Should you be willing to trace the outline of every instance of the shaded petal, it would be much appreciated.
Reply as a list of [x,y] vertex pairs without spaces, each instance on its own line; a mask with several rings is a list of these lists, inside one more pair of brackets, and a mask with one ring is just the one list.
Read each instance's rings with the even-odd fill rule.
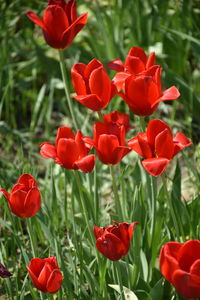
[[2,193],[7,200],[9,200],[10,196],[10,194],[4,189],[0,189],[0,193],[1,191]]
[[148,69],[154,65],[155,65],[156,61],[155,52],[154,52],[150,53],[150,54],[147,60],[146,65],[146,69]]
[[33,11],[29,11],[26,13],[28,18],[33,22],[42,28],[45,29],[45,26],[43,20],[41,20]]
[[[84,73],[85,67],[85,65],[83,64],[75,64],[71,71],[72,79],[72,81],[75,91],[77,94],[78,95],[85,95],[87,94],[85,82],[83,76],[84,75],[79,73]],[[77,72],[76,69],[80,68],[80,72]]]
[[98,238],[96,241],[96,246],[99,251],[106,257],[113,261],[118,260],[122,257],[127,253],[126,249],[124,245],[119,238],[114,235],[110,233],[106,233],[103,237],[104,238]]
[[138,47],[132,47],[129,51],[128,55],[133,56],[140,58],[140,59],[144,64],[145,65],[146,65],[147,59],[147,57],[144,50],[142,48]]
[[181,132],[177,133],[173,139],[174,143],[174,151],[173,156],[174,156],[179,152],[185,147],[189,146],[193,143],[182,133]]
[[105,71],[103,67],[99,67],[101,68],[96,69],[91,73],[89,81],[89,85],[91,92],[91,93],[96,95],[102,100],[104,107],[107,105],[110,99],[111,93],[111,83],[110,79]]
[[127,78],[131,75],[128,73],[124,72],[120,72],[116,74],[112,81],[115,85],[118,91],[123,90],[124,90],[124,86],[126,78]]
[[53,293],[57,292],[60,288],[62,284],[63,278],[62,274],[59,269],[57,269],[52,271],[50,276],[47,282],[47,292],[49,293]]
[[38,281],[41,286],[47,291],[47,282],[53,270],[52,266],[47,262],[45,262],[45,263],[42,270],[41,271],[38,277]]
[[79,32],[85,25],[87,23],[88,13],[83,13],[85,14],[82,14],[66,29],[62,36],[62,48],[65,48],[70,45],[75,37]]
[[196,260],[200,259],[200,241],[198,240],[189,240],[189,241],[183,244],[179,252],[178,257],[179,264],[181,269],[187,272],[189,272],[192,265]]
[[146,131],[148,143],[154,148],[155,140],[155,139],[158,134],[166,129],[168,129],[169,132],[171,132],[170,128],[164,121],[157,119],[153,119],[155,120],[151,120],[148,124],[147,131]]
[[100,237],[101,237],[104,232],[103,228],[95,226],[93,228],[94,235],[96,240]]
[[68,17],[69,23],[70,24],[71,24],[76,20],[77,16],[76,4],[76,0],[70,0],[66,3],[65,4],[65,11]]
[[172,277],[175,270],[179,269],[179,264],[177,258],[179,249],[181,248],[182,244],[181,244],[177,242],[168,242],[167,244],[163,245],[163,247],[161,249],[159,259],[160,270],[163,276],[171,283],[172,283]]
[[78,159],[79,153],[78,148],[76,142],[72,139],[66,139],[60,138],[62,139],[59,139],[57,150],[57,156],[58,158],[61,162],[63,167],[64,167],[67,169],[72,170],[73,168],[74,162]]
[[169,160],[165,158],[150,158],[142,161],[142,164],[144,168],[150,175],[154,176],[158,176],[162,174],[166,168],[169,162]]
[[175,86],[173,86],[163,92],[162,96],[156,100],[156,101],[152,103],[152,106],[159,102],[164,101],[173,100],[177,100],[175,99],[179,98],[180,94],[178,90]]
[[174,151],[174,145],[173,138],[170,131],[167,129],[165,129],[165,130],[161,132],[156,136],[155,141],[155,152],[157,157],[163,157],[168,159],[172,159]]
[[120,72],[124,71],[124,66],[121,60],[120,59],[116,59],[112,61],[111,60],[108,64],[107,62],[107,67],[112,70],[114,70]]
[[71,139],[75,139],[75,136],[71,128],[70,128],[66,126],[62,126],[64,127],[59,127],[57,132],[56,141],[56,148],[58,145],[59,139],[62,138],[69,139],[67,138]]
[[55,256],[53,256],[43,259],[44,261],[50,263],[52,265],[53,269],[59,269],[56,258]]
[[195,275],[199,276],[200,279],[200,258],[198,259],[194,262],[190,268],[190,273]]
[[83,105],[87,107],[92,110],[97,111],[99,111],[103,109],[107,104],[105,105],[97,95],[91,94],[92,95],[80,96],[74,96],[73,98],[79,102]]
[[195,299],[200,297],[200,277],[195,275],[190,274],[185,271],[178,269],[180,270],[176,270],[173,274],[172,280],[175,287],[182,297],[188,299]]
[[46,287],[41,285],[38,281],[38,280],[35,274],[29,266],[26,266],[26,267],[28,271],[34,286],[39,290],[44,291],[42,292],[46,292]]
[[140,58],[132,56],[128,55],[130,56],[127,56],[125,63],[125,68],[128,73],[136,75],[144,71],[145,70],[145,66],[143,62]]
[[118,159],[117,154],[116,152],[115,154],[116,156],[114,157],[113,153],[115,149],[119,146],[119,142],[118,138],[114,135],[111,135],[103,134],[99,136],[98,143],[97,151],[99,159],[104,163],[107,164],[115,164],[115,161]]
[[56,156],[56,149],[54,145],[48,142],[45,142],[41,144],[40,147],[40,154],[45,158],[53,158],[53,160]]
[[31,217],[35,215],[37,213],[40,208],[41,204],[41,198],[39,190],[36,188],[32,188],[27,194],[24,204],[24,207],[25,217]]
[[90,172],[93,170],[95,163],[95,155],[91,154],[92,155],[88,155],[80,159],[74,163],[77,167],[79,169],[83,172],[85,173]]
[[83,137],[83,136],[80,130],[79,129],[75,137],[75,141],[77,145],[79,152],[79,158],[81,158],[87,155],[91,148],[92,147],[87,146],[89,147],[86,147]]
[[128,141],[128,144],[131,148],[133,150],[143,157],[146,158],[151,158],[153,155],[150,147],[148,143],[146,138],[146,134],[139,133],[138,136],[133,138]]
[[25,200],[27,193],[21,190],[18,190],[13,193],[11,193],[9,201],[9,205],[12,212],[16,215],[20,217],[24,217],[25,215],[25,211],[24,206]]
[[124,156],[128,154],[131,150],[131,148],[122,146],[119,146],[118,148],[117,146],[113,152],[113,160],[112,164],[117,164],[122,160]]
[[90,76],[92,72],[100,67],[103,67],[103,65],[100,61],[96,59],[92,59],[88,64],[85,69],[84,73],[84,77],[87,79],[89,79]]

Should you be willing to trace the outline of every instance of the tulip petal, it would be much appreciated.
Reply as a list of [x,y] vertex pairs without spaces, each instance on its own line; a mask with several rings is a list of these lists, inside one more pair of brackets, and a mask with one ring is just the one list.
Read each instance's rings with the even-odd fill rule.
[[116,87],[118,91],[119,93],[119,91],[124,89],[124,86],[126,78],[127,78],[131,75],[129,73],[121,72],[120,72],[116,74],[112,81]]
[[119,142],[118,138],[114,135],[103,134],[99,136],[98,142],[97,153],[99,158],[103,163],[107,164],[111,164],[115,163],[118,158],[117,153],[115,153],[116,156],[114,157],[113,153],[116,148],[119,147]]
[[39,26],[43,29],[45,29],[45,26],[43,20],[42,20],[32,11],[28,11],[27,13],[27,17],[33,22]]
[[83,172],[85,173],[90,172],[93,170],[95,163],[95,155],[91,155],[93,154],[89,155],[88,155],[80,159],[74,163],[75,166]]
[[45,142],[41,144],[40,147],[40,154],[45,158],[50,158],[54,159],[56,156],[56,149],[54,145],[48,142]]
[[57,132],[56,141],[56,146],[57,148],[59,139],[63,138],[68,139],[75,139],[75,136],[71,128],[70,128],[66,126],[62,126],[64,127],[59,127]]
[[64,0],[65,4],[65,11],[67,15],[69,23],[70,24],[71,24],[76,20],[77,16],[76,4],[76,0],[70,0],[66,3]]
[[59,268],[57,262],[56,257],[54,256],[49,257],[42,260],[49,263],[50,263],[54,269],[58,269]]
[[198,240],[189,240],[188,242],[184,243],[179,251],[178,259],[179,263],[181,269],[187,272],[191,271],[190,270],[190,268],[194,262],[200,258],[200,241]]
[[152,52],[152,54],[151,52],[147,60],[146,65],[146,69],[148,69],[154,65],[155,65],[156,60],[155,53],[156,52]]
[[158,176],[162,174],[166,168],[169,162],[169,160],[165,158],[150,158],[142,161],[142,165],[147,172],[151,175],[154,176]]
[[103,228],[95,226],[94,225],[93,230],[96,240],[100,237],[101,237],[104,232]]
[[180,94],[178,90],[175,86],[173,86],[169,88],[163,92],[162,96],[152,103],[152,107],[153,106],[158,103],[162,101],[176,100],[176,99],[180,97]]
[[20,176],[17,182],[18,184],[22,184],[24,185],[28,188],[37,187],[37,184],[33,176],[27,173],[24,173],[24,174]]
[[173,284],[182,297],[188,299],[196,299],[200,297],[200,277],[189,273],[185,271],[178,269],[180,270],[176,270],[173,274],[172,281],[173,279]]
[[52,271],[47,283],[47,292],[49,293],[53,293],[57,292],[60,288],[63,280],[63,278],[62,274],[59,269]]
[[87,147],[84,141],[83,136],[80,130],[79,129],[75,137],[75,141],[79,150],[79,158],[82,158],[86,156],[91,149],[91,147],[89,146]]
[[[77,72],[75,69],[76,66],[74,66],[71,71],[72,78],[72,82],[74,87],[74,89],[77,95],[86,95],[87,93],[85,82],[83,78],[83,75]],[[84,73],[85,66],[83,66],[81,72],[82,73]]]
[[124,66],[121,60],[120,59],[116,59],[112,61],[111,60],[108,64],[107,62],[107,67],[112,70],[114,70],[118,72],[123,72],[124,70]]
[[8,201],[10,197],[10,194],[4,189],[0,189],[0,193],[1,191],[3,195]]
[[47,283],[50,276],[53,270],[52,266],[47,262],[46,261],[38,277],[38,281],[41,286],[45,289],[47,290]]
[[155,139],[158,134],[166,129],[168,129],[169,132],[171,132],[170,128],[165,122],[158,119],[153,119],[155,120],[151,120],[148,124],[147,131],[146,131],[148,143],[153,147],[154,147],[155,141]]
[[177,259],[177,255],[180,248],[183,245],[177,242],[168,242],[168,243],[164,245],[161,249],[159,259],[159,263],[161,272],[164,277],[171,283],[172,283],[172,276],[175,270],[179,269],[179,264]]
[[111,83],[110,79],[106,73],[103,67],[99,67],[101,68],[96,69],[91,73],[89,81],[89,85],[91,92],[91,94],[95,94],[96,95],[102,100],[104,107],[107,106],[108,103],[110,99],[111,91]]
[[132,47],[129,51],[128,55],[130,56],[134,56],[140,58],[140,59],[144,64],[145,65],[146,65],[147,59],[147,57],[144,50],[142,48],[138,47]]
[[124,245],[119,238],[114,235],[110,233],[106,233],[103,237],[104,238],[98,238],[96,241],[96,246],[99,251],[106,257],[113,261],[118,260],[126,254],[127,252]]
[[20,217],[25,217],[26,215],[26,213],[24,207],[25,200],[27,193],[21,190],[18,190],[12,193],[11,193],[9,201],[9,205],[12,212],[16,215]]
[[62,48],[65,48],[70,45],[75,37],[79,32],[85,25],[87,23],[88,13],[83,13],[85,14],[81,14],[64,32],[62,36]]
[[123,158],[125,156],[131,151],[131,148],[122,146],[118,146],[120,147],[116,147],[113,152],[113,160],[112,164],[118,164]]
[[82,104],[90,109],[95,111],[99,111],[103,109],[104,108],[104,104],[101,100],[97,95],[91,94],[92,95],[80,96],[74,96],[73,98]]
[[58,158],[61,162],[63,167],[72,171],[74,162],[78,159],[79,153],[78,148],[76,142],[72,139],[65,139],[61,138],[60,140],[59,138],[57,149],[57,156]]
[[38,281],[37,277],[35,276],[38,276],[34,274],[37,274],[33,271],[32,270],[30,267],[31,266],[26,266],[26,267],[28,271],[34,286],[39,290],[44,291],[42,292],[46,292],[46,287],[42,286]]
[[145,66],[141,59],[137,57],[132,56],[128,55],[130,56],[127,56],[125,63],[125,69],[131,74],[137,75],[138,74],[144,71],[145,70]]
[[40,209],[41,203],[41,198],[39,190],[36,188],[32,188],[27,194],[24,204],[24,209],[26,216],[27,217],[31,217],[35,215],[38,211]]
[[133,150],[143,157],[146,158],[152,158],[153,156],[151,149],[147,141],[146,134],[142,133],[139,133],[138,136],[133,138],[128,141],[128,144],[131,148]]
[[155,141],[155,152],[157,157],[163,157],[169,159],[169,160],[172,159],[174,151],[174,147],[173,138],[170,131],[167,129],[165,129],[165,130],[161,132],[156,136]]
[[180,132],[178,133],[177,133],[173,139],[174,143],[175,143],[174,146],[174,151],[173,156],[174,156],[185,147],[189,146],[193,143],[182,133]]
[[96,59],[92,59],[88,64],[85,69],[84,73],[84,77],[88,80],[92,72],[100,67],[103,67],[103,65],[100,61]]
[[190,273],[196,275],[200,278],[200,257],[199,255],[199,259],[198,259],[194,262],[190,268]]

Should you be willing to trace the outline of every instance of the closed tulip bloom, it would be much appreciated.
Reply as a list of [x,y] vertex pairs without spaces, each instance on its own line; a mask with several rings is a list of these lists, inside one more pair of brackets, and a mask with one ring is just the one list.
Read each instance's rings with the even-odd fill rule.
[[77,96],[73,96],[76,100],[85,106],[94,111],[99,111],[103,109],[107,106],[111,99],[116,93],[116,89],[114,85],[109,78],[105,70],[103,65],[99,60],[94,59],[87,65],[82,63],[78,63],[73,66],[71,72],[72,78],[72,82]]
[[146,133],[140,133],[135,137],[128,141],[128,145],[136,152],[144,158],[146,158],[142,162],[143,167],[147,172],[153,176],[158,176],[162,174],[166,168],[168,164],[178,152],[180,152],[183,148],[192,145],[191,141],[181,132],[177,133],[174,138],[169,127],[166,123],[160,120],[155,119],[150,121],[148,125]]
[[133,127],[134,126],[130,127],[130,119],[128,114],[124,113],[120,114],[118,111],[114,111],[108,114],[105,114],[103,117],[104,122],[108,122],[108,123],[112,122],[117,124],[119,125],[123,125],[125,129],[126,134],[131,128],[135,128]]
[[37,184],[33,176],[25,173],[19,177],[18,181],[13,187],[11,191],[11,193],[9,193],[4,189],[0,189],[4,196],[8,201],[9,206],[11,210],[16,216],[21,217],[31,217],[35,215],[38,211],[40,209],[41,203],[41,199],[40,192],[39,192]]
[[122,125],[112,122],[108,122],[107,120],[103,122],[96,122],[94,126],[94,139],[88,138],[89,137],[84,138],[85,142],[95,147],[99,160],[103,162],[104,164],[113,165],[117,164],[121,161],[124,156],[128,154],[131,150],[131,148],[127,146],[125,146],[125,127]]
[[109,68],[118,72],[113,79],[114,84],[117,86],[118,91],[120,91],[124,86],[125,79],[131,75],[137,76],[140,75],[145,75],[148,70],[152,70],[158,67],[155,63],[156,59],[155,54],[154,52],[150,53],[149,57],[147,57],[147,56],[142,48],[136,47],[132,47],[129,51],[124,64],[123,63],[120,59],[116,59],[112,61],[107,64],[108,68]]
[[57,292],[60,288],[62,284],[63,278],[62,274],[58,266],[56,259],[57,258],[53,256],[48,258],[43,259],[37,258],[33,258],[30,262],[29,266],[27,266],[27,269],[33,283],[33,284],[37,289],[46,293],[53,293]]
[[94,226],[93,231],[94,229],[94,233],[96,240],[96,246],[97,248],[104,256],[113,261],[118,260],[126,255],[129,250],[130,246],[130,241],[131,241],[135,225],[139,223],[135,222],[131,224],[125,223],[127,222],[120,223],[113,221],[116,225],[111,225],[107,227],[98,227]]
[[55,147],[53,144],[46,142],[40,145],[40,154],[45,158],[52,158],[58,164],[67,169],[72,170],[76,170],[80,169],[81,171],[86,173],[92,171],[94,167],[95,161],[95,157],[93,154],[89,155],[88,154],[92,147],[84,142],[82,134],[80,129],[75,136],[73,132],[69,127],[64,126],[59,128],[57,134],[55,143]]
[[3,278],[8,278],[8,277],[12,276],[12,272],[11,274],[0,262],[0,277]]
[[160,252],[159,262],[160,266],[160,270],[162,274],[166,279],[168,281],[173,284],[176,289],[181,296],[186,299],[198,299],[200,296],[200,240],[189,240],[183,244],[176,242],[169,242],[163,245]]
[[77,17],[76,4],[76,0],[71,0],[67,2],[63,0],[49,0],[47,7],[43,15],[43,18],[41,19],[32,11],[28,11],[27,15],[30,20],[42,28],[45,41],[52,47],[59,49],[63,49],[69,46],[72,42],[75,37],[79,32],[83,28],[87,22],[87,12]]

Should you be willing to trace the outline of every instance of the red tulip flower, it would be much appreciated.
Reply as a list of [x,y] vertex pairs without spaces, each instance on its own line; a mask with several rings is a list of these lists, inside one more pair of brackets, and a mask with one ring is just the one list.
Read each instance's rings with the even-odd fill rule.
[[129,115],[125,113],[121,114],[118,111],[114,111],[108,114],[105,114],[103,117],[103,119],[105,123],[109,123],[111,122],[115,123],[119,125],[123,125],[125,129],[126,134],[131,128],[135,128],[133,127],[134,126],[130,127],[130,120]]
[[53,144],[46,142],[40,145],[40,154],[45,158],[52,158],[55,162],[59,164],[65,168],[71,170],[75,170],[79,169],[83,172],[87,173],[93,170],[95,162],[95,155],[88,155],[89,151],[91,150],[92,146],[87,144],[84,142],[82,134],[80,129],[75,136],[71,129],[67,127],[60,127],[58,130],[56,139],[55,146]]
[[79,102],[90,109],[94,111],[99,111],[103,109],[107,106],[111,99],[116,93],[116,89],[114,85],[109,78],[105,70],[103,65],[99,60],[94,59],[87,65],[82,63],[78,63],[73,66],[71,72],[73,85],[75,90],[78,95],[73,97]]
[[67,2],[63,0],[49,0],[48,5],[41,20],[33,11],[28,11],[27,15],[30,20],[42,28],[45,41],[52,47],[59,49],[63,49],[69,46],[72,42],[75,37],[79,32],[83,28],[87,22],[87,13],[82,14],[77,19],[76,4],[76,0],[71,0]]
[[39,192],[37,184],[33,176],[29,174],[24,174],[19,177],[18,181],[13,187],[10,194],[4,189],[0,189],[4,196],[8,201],[9,206],[11,210],[16,216],[21,217],[31,217],[35,215],[38,211],[40,209],[41,203],[41,199],[40,192]]
[[94,126],[94,139],[88,138],[89,137],[84,138],[85,142],[95,147],[97,152],[98,157],[104,164],[113,165],[117,164],[121,161],[124,156],[128,154],[131,150],[131,149],[132,148],[125,146],[125,127],[116,123],[112,122],[108,122],[107,120],[103,122],[96,122]]
[[166,279],[168,281],[173,284],[176,289],[181,296],[182,297],[188,299],[196,299],[200,297],[200,240],[189,240],[183,244],[176,242],[168,242],[161,248],[159,260],[161,273]]
[[113,221],[116,225],[111,225],[107,227],[102,227],[104,228],[94,226],[94,233],[96,240],[96,246],[97,248],[104,256],[113,261],[118,260],[126,255],[129,250],[130,246],[130,241],[131,241],[135,225],[139,223],[135,222],[131,224],[125,223],[127,222],[120,223]]
[[173,86],[162,92],[161,81],[161,74],[162,68],[157,66],[148,70],[145,75],[138,76],[132,75],[125,79],[124,86],[124,93],[120,92],[119,94],[128,105],[131,111],[135,114],[141,116],[148,116],[155,112],[160,102],[170,100],[174,100],[178,98],[180,94],[177,88]]
[[107,64],[108,68],[109,68],[118,72],[114,78],[113,79],[114,84],[117,86],[118,91],[119,91],[124,88],[124,83],[125,79],[131,75],[137,76],[140,75],[145,75],[147,70],[151,70],[158,67],[155,63],[155,54],[153,51],[147,58],[147,56],[142,48],[136,47],[132,47],[129,51],[124,64],[123,63],[120,59],[116,59],[112,61]]
[[128,141],[128,145],[136,152],[144,158],[146,158],[142,162],[143,167],[147,172],[153,176],[157,176],[161,175],[166,168],[168,164],[178,152],[182,150],[183,148],[192,144],[190,140],[181,132],[178,133],[173,137],[170,129],[168,125],[164,122],[160,120],[151,120],[148,125],[146,133],[140,133],[135,137]]
[[0,262],[0,277],[3,278],[8,278],[8,277],[12,276],[12,272],[11,274]]
[[44,292],[47,293],[53,293],[57,292],[60,288],[62,284],[63,278],[62,274],[57,264],[56,257],[53,256],[48,258],[42,259],[38,258],[34,258],[30,261],[30,265],[26,267],[28,271],[34,286],[39,290]]

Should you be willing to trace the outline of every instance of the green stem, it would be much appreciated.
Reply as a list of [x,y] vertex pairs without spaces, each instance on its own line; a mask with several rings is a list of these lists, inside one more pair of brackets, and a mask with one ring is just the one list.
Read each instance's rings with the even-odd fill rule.
[[67,79],[66,66],[65,66],[63,50],[58,50],[59,53],[60,65],[62,76],[62,80],[63,78],[65,92],[69,108],[70,112],[74,125],[76,129],[77,130],[78,130],[77,121],[76,123],[75,115],[73,109],[73,108],[70,97],[68,85]]
[[101,123],[103,120],[103,115],[101,111],[97,111],[99,120]]
[[169,208],[171,215],[174,225],[175,228],[178,241],[180,241],[180,232],[176,216],[174,208],[171,197],[170,196],[168,192],[167,185],[166,181],[165,174],[163,174],[161,175],[164,189],[165,194],[169,207]]
[[114,165],[111,165],[110,167],[110,171],[112,179],[113,190],[115,202],[116,209],[118,216],[118,218],[119,216],[121,220],[123,216],[123,215],[119,197],[117,187],[115,175]]
[[153,249],[154,238],[155,230],[156,213],[156,189],[155,184],[158,182],[154,182],[154,179],[156,180],[157,178],[153,178],[153,176],[152,175],[150,179],[151,181],[151,218],[152,216],[151,222],[151,226],[150,230],[151,236],[151,249]]
[[116,261],[114,262],[114,266],[116,269],[117,276],[120,289],[121,299],[124,300],[125,300],[125,297],[123,287],[121,272],[119,263],[120,262]]
[[81,203],[83,216],[84,216],[85,220],[88,230],[91,240],[92,244],[94,240],[94,237],[92,233],[91,228],[89,224],[89,218],[88,213],[86,208],[83,194],[82,189],[81,183],[80,176],[78,172],[79,171],[74,171],[74,173],[76,181],[79,191]]
[[95,216],[95,224],[98,224],[99,220],[99,208],[100,210],[99,203],[99,199],[97,185],[97,168],[95,164],[94,171],[94,200]]

